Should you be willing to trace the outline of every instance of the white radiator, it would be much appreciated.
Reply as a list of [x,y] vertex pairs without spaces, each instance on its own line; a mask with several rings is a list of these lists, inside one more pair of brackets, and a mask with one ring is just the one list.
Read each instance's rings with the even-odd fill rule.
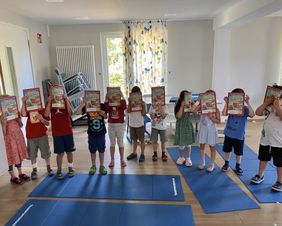
[[94,52],[94,47],[93,45],[91,46],[56,46],[57,66],[60,67],[66,74],[66,76],[70,76],[75,74],[79,72],[82,72],[86,77],[91,86],[91,88],[95,89],[97,88],[96,83],[95,61]]

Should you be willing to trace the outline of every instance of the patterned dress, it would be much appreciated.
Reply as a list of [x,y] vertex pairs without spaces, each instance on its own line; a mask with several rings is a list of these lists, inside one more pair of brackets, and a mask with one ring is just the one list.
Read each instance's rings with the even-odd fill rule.
[[26,160],[28,156],[27,151],[27,149],[24,138],[23,134],[17,120],[9,120],[11,121],[7,121],[6,130],[6,135],[4,135],[5,144],[8,162],[8,165],[20,164],[25,158]]
[[176,127],[174,143],[176,145],[182,146],[189,145],[193,144],[195,141],[195,136],[193,127],[189,113],[183,113],[182,117],[177,119],[176,123]]
[[199,131],[197,139],[200,144],[208,144],[212,146],[215,146],[217,143],[217,139],[218,135],[216,125],[207,115],[201,115],[200,120],[199,127]]

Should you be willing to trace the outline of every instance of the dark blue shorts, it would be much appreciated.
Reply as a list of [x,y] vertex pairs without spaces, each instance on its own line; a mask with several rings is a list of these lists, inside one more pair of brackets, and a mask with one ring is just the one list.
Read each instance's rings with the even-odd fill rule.
[[88,135],[88,139],[89,151],[94,154],[98,150],[99,153],[104,153],[105,151],[105,134],[100,134],[102,135]]
[[73,137],[72,133],[71,135],[59,136],[53,136],[54,144],[54,153],[59,154],[66,152],[72,152],[76,150],[74,143]]
[[234,153],[239,156],[242,156],[243,154],[244,144],[244,140],[242,140],[231,138],[227,136],[225,136],[223,148],[224,153],[225,152],[232,152],[233,147],[234,149]]

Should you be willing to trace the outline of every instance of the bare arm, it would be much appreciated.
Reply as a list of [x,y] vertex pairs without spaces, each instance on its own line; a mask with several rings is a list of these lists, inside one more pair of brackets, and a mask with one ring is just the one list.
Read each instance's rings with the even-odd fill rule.
[[279,120],[282,120],[282,110],[280,100],[280,98],[276,98],[274,101],[273,105],[276,111],[277,116],[281,119]]
[[27,98],[26,97],[22,97],[22,101],[21,112],[21,116],[23,117],[27,117],[26,106],[26,102]]
[[248,107],[249,113],[249,117],[252,118],[255,116],[255,113],[249,101],[250,97],[249,99],[249,96],[246,96],[246,102]]
[[257,114],[255,115],[262,116],[264,115],[264,112],[268,105],[270,105],[273,101],[273,99],[269,97],[266,97],[266,98],[263,104],[262,104],[257,108],[255,113]]
[[217,113],[211,114],[208,115],[212,122],[216,123],[217,124],[221,123],[221,121],[220,112],[218,108],[216,112]]
[[76,112],[76,115],[81,115],[82,114],[82,110],[85,106],[85,98],[83,98],[83,100],[79,106]]
[[142,101],[142,111],[141,112],[142,116],[145,116],[146,114],[146,108],[145,103],[146,102]]
[[228,98],[226,97],[224,97],[225,104],[223,110],[222,109],[222,114],[223,116],[227,116],[228,100]]
[[53,97],[49,96],[48,99],[44,114],[45,117],[50,117],[51,108],[51,104],[52,98]]
[[7,121],[6,117],[3,115],[1,115],[1,123],[2,127],[3,135],[6,135],[6,131]]
[[72,108],[68,99],[65,95],[64,97],[65,102],[66,106],[66,109],[69,115],[71,116],[73,113]]
[[183,100],[182,102],[178,112],[176,114],[176,118],[181,118],[183,114],[184,110],[184,106],[185,104]]
[[41,123],[42,123],[46,126],[50,126],[48,125],[50,124],[48,120],[45,119],[42,115],[38,113],[38,115],[37,116]]

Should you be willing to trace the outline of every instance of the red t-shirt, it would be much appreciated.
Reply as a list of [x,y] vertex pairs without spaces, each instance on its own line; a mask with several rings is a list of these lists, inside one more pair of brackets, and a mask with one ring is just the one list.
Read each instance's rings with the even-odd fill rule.
[[46,126],[36,118],[36,114],[38,113],[42,115],[44,119],[49,120],[50,120],[49,117],[45,117],[44,114],[44,109],[42,109],[40,110],[26,113],[28,114],[28,117],[26,127],[26,135],[27,139],[38,138],[43,136],[46,135],[47,131],[48,130]]
[[124,112],[126,108],[126,102],[123,98],[123,100],[121,100],[121,105],[116,107],[109,106],[109,103],[107,102],[105,102],[105,106],[106,105],[109,117],[108,120],[109,123],[124,123]]
[[52,109],[51,107],[51,120],[52,132],[52,136],[61,136],[70,135],[73,133],[72,128],[71,117],[68,113],[66,109],[60,109],[58,113],[57,109]]

